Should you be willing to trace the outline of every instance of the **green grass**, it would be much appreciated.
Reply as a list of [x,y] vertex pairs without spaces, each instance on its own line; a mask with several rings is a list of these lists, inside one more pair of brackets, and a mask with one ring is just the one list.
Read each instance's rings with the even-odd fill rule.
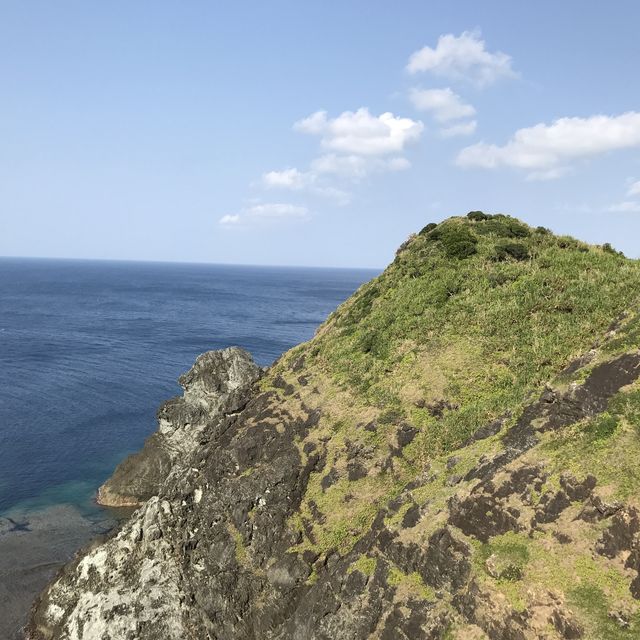
[[637,638],[640,631],[640,615],[636,614],[629,618],[629,628],[623,628],[609,616],[609,604],[602,589],[596,585],[589,583],[585,583],[577,586],[569,591],[569,603],[579,611],[589,628],[593,629],[593,633],[589,633],[586,637],[595,640],[605,639],[610,640],[628,640],[632,638]]
[[362,555],[348,568],[348,573],[358,570],[366,576],[372,576],[375,572],[377,564],[377,560],[375,557],[371,557]]
[[[364,396],[371,403],[392,414],[409,413],[422,429],[422,444],[435,454],[455,449],[475,429],[508,409],[516,410],[529,391],[537,388],[604,334],[613,319],[640,297],[640,263],[572,239],[539,232],[510,217],[501,216],[487,220],[449,219],[427,233],[416,235],[382,275],[364,286],[332,316],[308,349],[315,364],[342,386]],[[434,420],[424,411],[418,413],[402,394],[409,383],[426,396],[434,393],[432,381],[438,379],[437,394],[460,405],[457,411],[447,412],[442,420]],[[529,257],[516,259],[507,254],[500,262],[494,258],[508,238],[515,238]],[[475,253],[466,251],[472,245]]]
[[[323,410],[322,422],[316,435],[326,449],[326,468],[311,475],[300,511],[290,523],[302,531],[301,518],[313,523],[313,540],[305,535],[298,549],[312,548],[320,554],[334,548],[344,555],[370,526],[378,509],[402,492],[407,483],[421,476],[424,482],[410,493],[426,514],[414,528],[403,531],[402,520],[411,501],[386,518],[385,524],[405,539],[423,544],[433,530],[446,524],[448,499],[456,493],[468,491],[470,482],[448,483],[450,475],[464,476],[484,456],[492,456],[500,447],[500,435],[461,448],[461,444],[480,427],[508,413],[502,433],[508,430],[525,406],[550,381],[566,390],[600,361],[640,346],[640,317],[635,310],[640,298],[640,263],[611,250],[530,227],[508,216],[488,216],[477,212],[470,218],[453,218],[437,225],[429,225],[407,242],[383,274],[364,286],[331,315],[312,340],[286,354],[267,377],[281,375],[296,385],[290,365],[304,355],[304,372],[320,390],[303,398]],[[529,587],[563,592],[585,628],[585,638],[634,638],[608,617],[610,608],[622,605],[635,612],[626,575],[592,551],[599,533],[592,525],[575,526],[580,548],[563,547],[547,531],[531,538],[518,532],[493,537],[486,545],[472,539],[474,575],[485,585],[502,593],[515,611],[529,607]],[[542,462],[549,476],[534,502],[545,492],[558,490],[560,475],[568,470],[580,479],[593,472],[612,499],[628,500],[640,490],[640,384],[616,394],[605,413],[558,431],[541,434],[541,444],[527,454],[533,462]],[[346,477],[349,443],[369,447],[368,476],[352,483]],[[418,430],[415,439],[392,459],[392,471],[382,470],[401,424],[408,422]],[[393,566],[389,583],[430,597],[416,574],[405,575]],[[595,347],[599,348],[591,365],[561,380],[557,375],[573,360]],[[376,560],[362,555],[351,567],[369,575],[375,570]],[[322,490],[321,479],[333,467],[342,475],[329,489]],[[613,335],[603,340],[610,326],[624,313],[624,320]],[[372,419],[377,425],[375,432],[362,429]],[[447,468],[447,460],[454,452],[459,461]],[[325,517],[314,521],[315,509]]]

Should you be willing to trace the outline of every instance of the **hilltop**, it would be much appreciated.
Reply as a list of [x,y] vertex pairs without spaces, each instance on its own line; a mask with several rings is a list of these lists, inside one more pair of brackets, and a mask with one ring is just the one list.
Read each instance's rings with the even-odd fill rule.
[[427,226],[406,241],[384,273],[362,287],[326,320],[312,340],[289,351],[264,373],[238,348],[203,355],[181,380],[185,396],[165,403],[159,413],[160,428],[139,454],[123,463],[99,493],[103,503],[142,505],[114,538],[91,546],[66,568],[36,604],[28,630],[28,638],[163,638],[329,638],[333,639],[396,638],[636,638],[640,633],[640,322],[640,265],[607,246],[592,246],[506,216],[473,212]]

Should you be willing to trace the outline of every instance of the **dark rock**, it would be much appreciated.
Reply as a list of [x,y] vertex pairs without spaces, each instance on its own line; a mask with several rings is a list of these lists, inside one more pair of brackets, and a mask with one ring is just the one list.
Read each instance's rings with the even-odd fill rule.
[[406,511],[403,517],[402,522],[402,528],[410,528],[415,526],[419,522],[421,513],[419,505],[414,504]]
[[451,411],[459,409],[459,405],[455,403],[452,403],[444,399],[439,400],[434,402],[426,405],[428,412],[434,417],[439,419],[443,417],[445,411]]
[[562,638],[569,640],[576,640],[583,637],[584,631],[581,625],[571,616],[570,612],[560,608],[555,608],[552,614],[551,619],[552,623]]
[[487,542],[492,536],[504,534],[509,531],[517,531],[521,529],[518,520],[520,514],[517,509],[505,505],[503,501],[490,493],[474,490],[468,497],[461,499],[454,496],[449,503],[449,523],[457,527],[466,534],[474,537],[483,542]]
[[317,449],[317,445],[315,443],[308,441],[303,446],[303,452],[308,455]]
[[575,477],[568,473],[563,473],[560,478],[560,484],[571,501],[584,501],[591,495],[597,483],[596,477],[590,474],[580,483]]
[[332,467],[328,473],[322,478],[321,483],[321,487],[323,491],[325,491],[339,480],[339,473],[335,467]]
[[454,537],[449,527],[445,527],[435,531],[429,538],[422,568],[419,572],[425,582],[435,588],[455,591],[463,586],[468,579],[471,569],[471,550],[466,543]]
[[290,590],[306,579],[310,574],[310,569],[307,563],[302,560],[296,554],[288,553],[271,564],[267,570],[267,580],[274,586],[281,590]]
[[592,495],[586,503],[578,516],[578,518],[588,522],[595,522],[610,517],[621,509],[622,509],[622,504],[618,502],[610,503],[606,503],[598,495]]
[[368,472],[367,468],[363,464],[359,462],[352,462],[347,465],[348,481],[355,481],[363,478],[367,476]]
[[561,544],[568,544],[572,543],[572,538],[569,536],[559,531],[553,531],[552,534],[555,539]]
[[449,470],[453,469],[458,463],[461,457],[457,456],[451,456],[451,457],[447,459],[446,465],[446,469]]
[[603,533],[596,546],[597,552],[607,557],[612,558],[624,551],[631,551],[637,534],[640,533],[640,516],[638,510],[632,507],[628,507],[617,512],[612,516],[610,525]]
[[[531,489],[539,491],[545,482],[547,475],[544,471],[542,465],[524,465],[517,468],[511,472],[506,480],[497,488],[491,489],[495,496],[499,498],[506,498],[515,495],[524,498]],[[492,484],[486,483],[486,486],[493,486]]]
[[462,446],[467,446],[473,442],[479,441],[490,437],[499,433],[507,419],[512,414],[508,413],[506,415],[491,422],[477,429],[474,433],[468,440],[464,442]]
[[413,441],[418,432],[416,428],[409,424],[405,423],[401,425],[396,434],[399,447],[402,449]]
[[541,499],[535,514],[534,519],[536,523],[548,523],[553,522],[558,519],[561,514],[571,503],[571,501],[563,489],[562,489],[553,494],[551,493],[544,494]]
[[291,366],[291,370],[296,373],[300,371],[304,368],[305,362],[305,356],[300,356],[293,361]]

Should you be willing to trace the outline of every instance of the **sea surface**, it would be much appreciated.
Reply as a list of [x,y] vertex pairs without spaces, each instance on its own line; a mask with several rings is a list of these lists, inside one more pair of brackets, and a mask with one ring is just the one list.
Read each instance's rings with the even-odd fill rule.
[[[289,348],[310,338],[327,315],[376,272],[367,270],[254,267],[210,265],[0,258],[0,602],[1,619],[21,612],[46,575],[78,545],[110,524],[112,517],[94,504],[95,491],[122,458],[139,448],[156,427],[155,412],[163,401],[182,392],[176,381],[203,351],[237,345],[249,350],[260,365],[268,365]],[[6,598],[16,598],[16,584],[23,585],[20,599],[8,606]],[[33,565],[50,569],[34,574]],[[27,572],[30,580],[20,582],[21,572]],[[0,625],[0,637],[10,633]]]

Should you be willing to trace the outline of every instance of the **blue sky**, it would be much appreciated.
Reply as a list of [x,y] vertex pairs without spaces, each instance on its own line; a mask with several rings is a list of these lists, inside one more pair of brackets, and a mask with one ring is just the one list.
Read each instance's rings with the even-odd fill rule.
[[215,262],[220,263],[382,267],[391,260],[398,244],[425,224],[475,209],[507,213],[595,243],[610,242],[631,257],[640,257],[640,85],[636,76],[640,53],[640,3],[635,1],[437,2],[326,1],[322,2],[83,2],[4,1],[0,6],[0,255]]

